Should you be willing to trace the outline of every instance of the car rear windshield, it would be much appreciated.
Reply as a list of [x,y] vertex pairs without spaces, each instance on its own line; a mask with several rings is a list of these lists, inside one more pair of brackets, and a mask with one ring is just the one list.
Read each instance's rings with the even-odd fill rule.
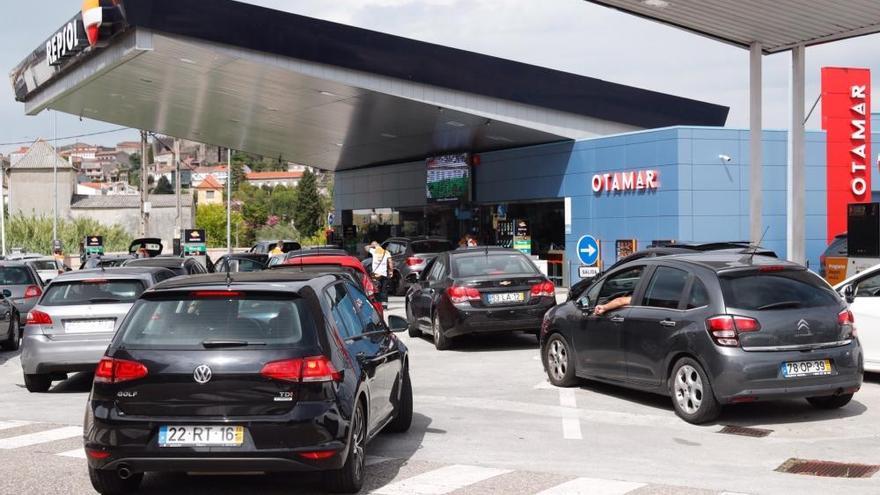
[[24,267],[10,267],[0,267],[0,284],[5,285],[29,285],[35,283],[30,271]]
[[48,260],[43,260],[39,261],[31,262],[34,269],[43,271],[56,270],[58,269],[54,261]]
[[453,248],[452,243],[448,241],[436,240],[429,241],[416,241],[412,243],[413,254],[432,253],[440,253],[452,250]]
[[98,279],[54,283],[48,286],[40,304],[44,306],[69,306],[87,304],[101,304],[130,303],[136,300],[146,288],[140,280],[117,279],[104,280]]
[[539,274],[533,263],[523,255],[512,253],[491,253],[483,255],[452,256],[454,275],[461,278],[499,275],[534,275]]
[[724,276],[720,278],[722,291],[727,307],[745,310],[793,309],[802,307],[835,306],[840,304],[839,298],[831,288],[817,276],[805,270],[750,274],[743,276]]
[[134,348],[138,347],[167,349],[254,346],[265,348],[312,347],[316,341],[316,327],[309,309],[302,298],[282,298],[272,295],[247,294],[242,298],[192,298],[187,294],[185,298],[156,299],[141,299],[135,305],[120,331],[122,345]]

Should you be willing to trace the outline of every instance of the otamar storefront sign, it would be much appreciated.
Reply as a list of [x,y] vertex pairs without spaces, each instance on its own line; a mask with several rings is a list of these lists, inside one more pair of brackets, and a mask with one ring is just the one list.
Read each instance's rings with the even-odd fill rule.
[[827,227],[826,232],[828,243],[837,235],[847,230],[847,204],[871,202],[871,176],[870,172],[871,156],[870,137],[871,85],[870,70],[861,68],[826,67],[821,69],[822,101],[822,127],[826,132]]
[[655,170],[633,170],[635,171],[612,172],[595,174],[592,178],[592,189],[595,194],[618,192],[650,190],[654,190],[659,189],[659,171]]

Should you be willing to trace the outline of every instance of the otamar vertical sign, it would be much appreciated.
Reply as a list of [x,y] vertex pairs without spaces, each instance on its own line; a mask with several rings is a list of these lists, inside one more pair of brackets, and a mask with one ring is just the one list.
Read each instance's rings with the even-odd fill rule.
[[822,127],[826,132],[827,224],[827,241],[831,242],[835,235],[845,232],[847,228],[847,203],[871,202],[871,159],[870,140],[871,86],[870,69],[827,67],[821,69],[822,101]]

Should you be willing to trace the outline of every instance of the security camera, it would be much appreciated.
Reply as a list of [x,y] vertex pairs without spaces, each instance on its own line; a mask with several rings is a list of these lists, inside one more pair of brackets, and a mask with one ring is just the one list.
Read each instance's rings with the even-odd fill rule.
[[719,159],[725,162],[730,162],[732,159],[729,155],[723,154],[718,155]]

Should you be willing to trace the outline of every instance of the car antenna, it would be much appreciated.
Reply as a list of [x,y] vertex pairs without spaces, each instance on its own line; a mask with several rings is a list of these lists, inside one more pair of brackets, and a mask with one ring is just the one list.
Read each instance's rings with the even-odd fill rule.
[[751,265],[753,261],[753,259],[757,252],[765,236],[769,229],[769,225],[767,226],[766,226],[757,244],[754,245],[749,257],[749,262],[747,262]]

